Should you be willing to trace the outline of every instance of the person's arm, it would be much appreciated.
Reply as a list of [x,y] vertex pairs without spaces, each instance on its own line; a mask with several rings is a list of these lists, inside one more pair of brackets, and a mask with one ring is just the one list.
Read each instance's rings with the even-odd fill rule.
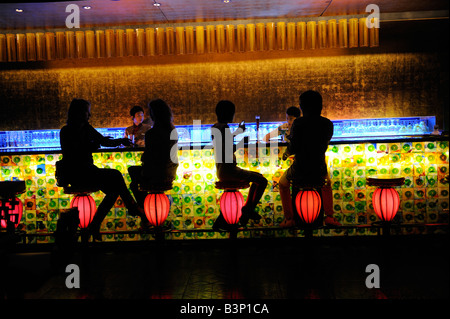
[[92,150],[97,150],[100,146],[113,147],[122,145],[129,146],[131,145],[131,141],[127,138],[113,139],[110,137],[105,137],[94,128],[91,126],[89,126],[89,132],[91,145],[90,145]]
[[291,155],[295,155],[296,153],[295,146],[299,137],[298,135],[298,131],[296,134],[298,124],[297,121],[294,121],[291,127],[290,141],[287,145],[287,151],[286,149],[287,154]]

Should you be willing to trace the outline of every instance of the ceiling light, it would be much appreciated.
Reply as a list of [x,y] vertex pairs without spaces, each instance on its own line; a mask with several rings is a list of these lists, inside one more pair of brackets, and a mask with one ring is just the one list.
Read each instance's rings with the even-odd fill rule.
[[82,8],[87,10],[91,9],[91,6],[82,6],[84,7]]
[[22,13],[23,11],[23,9],[17,8],[14,10],[19,13]]
[[232,1],[230,0],[223,0],[224,3],[230,3]]
[[156,8],[157,7],[161,6],[161,4],[157,2],[153,2],[155,3],[153,4]]

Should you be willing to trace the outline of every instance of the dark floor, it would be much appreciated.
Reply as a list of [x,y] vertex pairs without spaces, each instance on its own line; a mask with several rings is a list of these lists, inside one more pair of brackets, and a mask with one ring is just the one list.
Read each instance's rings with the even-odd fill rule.
[[[425,236],[405,237],[392,236],[387,241],[381,237],[303,238],[210,240],[133,243],[95,243],[86,250],[78,247],[73,254],[65,259],[53,250],[16,251],[5,254],[2,271],[3,299],[177,299],[187,301],[211,299],[243,299],[257,301],[289,300],[320,299],[337,299],[361,300],[380,299],[449,299],[449,236]],[[69,273],[64,272],[67,264],[77,264],[80,268],[80,288],[68,289],[65,283]],[[366,288],[366,279],[370,274],[365,271],[368,264],[376,264],[380,270],[380,288]]]

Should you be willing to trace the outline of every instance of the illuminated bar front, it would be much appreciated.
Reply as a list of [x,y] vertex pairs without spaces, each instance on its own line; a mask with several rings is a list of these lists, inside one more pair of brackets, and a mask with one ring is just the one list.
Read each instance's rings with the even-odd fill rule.
[[[445,179],[449,170],[449,146],[448,137],[435,136],[430,134],[434,125],[434,117],[418,117],[414,118],[368,119],[334,121],[335,135],[326,153],[333,192],[334,217],[346,228],[324,228],[316,231],[315,236],[368,236],[377,234],[377,229],[369,226],[378,220],[371,203],[374,187],[366,185],[366,177],[380,175],[405,178],[405,184],[398,189],[401,202],[396,221],[408,227],[401,227],[401,234],[412,234],[432,232],[435,228],[426,228],[426,224],[438,224],[445,219],[444,210],[448,210],[449,200],[448,183]],[[60,210],[69,208],[71,195],[64,194],[62,187],[57,187],[55,177],[55,163],[60,157],[58,131],[42,131],[0,132],[2,146],[0,154],[1,180],[25,180],[26,192],[19,197],[24,206],[24,213],[18,229],[28,234],[28,242],[45,243],[55,240],[50,234],[55,230]],[[216,177],[214,155],[208,139],[210,124],[199,127],[177,126],[179,137],[179,166],[172,190],[165,192],[170,196],[171,206],[166,225],[171,230],[164,235],[167,240],[190,239],[213,239],[228,238],[228,233],[212,231],[212,226],[219,213],[219,199],[222,191],[214,188]],[[259,223],[250,222],[247,229],[238,233],[241,238],[265,236],[284,237],[304,236],[301,230],[277,228],[283,218],[283,211],[277,183],[282,174],[292,162],[292,157],[283,162],[281,158],[286,146],[280,139],[271,143],[248,144],[238,150],[236,154],[239,167],[260,172],[268,179],[269,183],[257,209],[263,217]],[[153,240],[153,235],[138,232],[140,219],[129,215],[122,202],[118,200],[103,222],[104,241],[118,241]],[[123,175],[126,183],[131,183],[126,167],[139,164],[143,149],[110,149],[104,148],[93,154],[96,166],[118,169]],[[123,137],[123,128],[99,129],[102,134],[117,137]],[[261,123],[259,136],[263,136],[282,123]],[[245,135],[255,142],[256,132],[254,123],[248,123]],[[104,196],[100,191],[92,194],[98,205]],[[245,198],[248,190],[241,190]],[[238,124],[231,124],[233,130]],[[369,132],[365,137],[362,132]]]

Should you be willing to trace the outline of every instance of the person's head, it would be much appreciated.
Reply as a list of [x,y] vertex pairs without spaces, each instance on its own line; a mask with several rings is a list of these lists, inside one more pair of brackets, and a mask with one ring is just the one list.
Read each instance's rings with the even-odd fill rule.
[[135,106],[131,108],[130,113],[131,116],[135,125],[138,125],[142,123],[144,119],[144,111],[142,107],[138,106]]
[[151,100],[148,104],[150,116],[154,124],[160,125],[169,124],[169,126],[172,122],[172,113],[171,109],[167,103],[164,100],[160,99]]
[[215,111],[217,116],[217,119],[219,123],[229,123],[233,121],[235,113],[235,105],[230,101],[226,100],[222,100],[217,103]]
[[299,117],[301,113],[299,108],[295,106],[290,106],[286,111],[286,119],[288,123],[289,127],[291,127],[295,119]]
[[308,90],[300,95],[299,100],[300,107],[302,111],[305,116],[318,116],[321,114],[322,108],[322,97],[319,92],[311,90]]
[[90,116],[91,116],[90,111],[90,104],[87,100],[74,98],[71,102],[69,107],[67,120],[67,124],[70,125],[80,125],[84,123],[88,123]]

